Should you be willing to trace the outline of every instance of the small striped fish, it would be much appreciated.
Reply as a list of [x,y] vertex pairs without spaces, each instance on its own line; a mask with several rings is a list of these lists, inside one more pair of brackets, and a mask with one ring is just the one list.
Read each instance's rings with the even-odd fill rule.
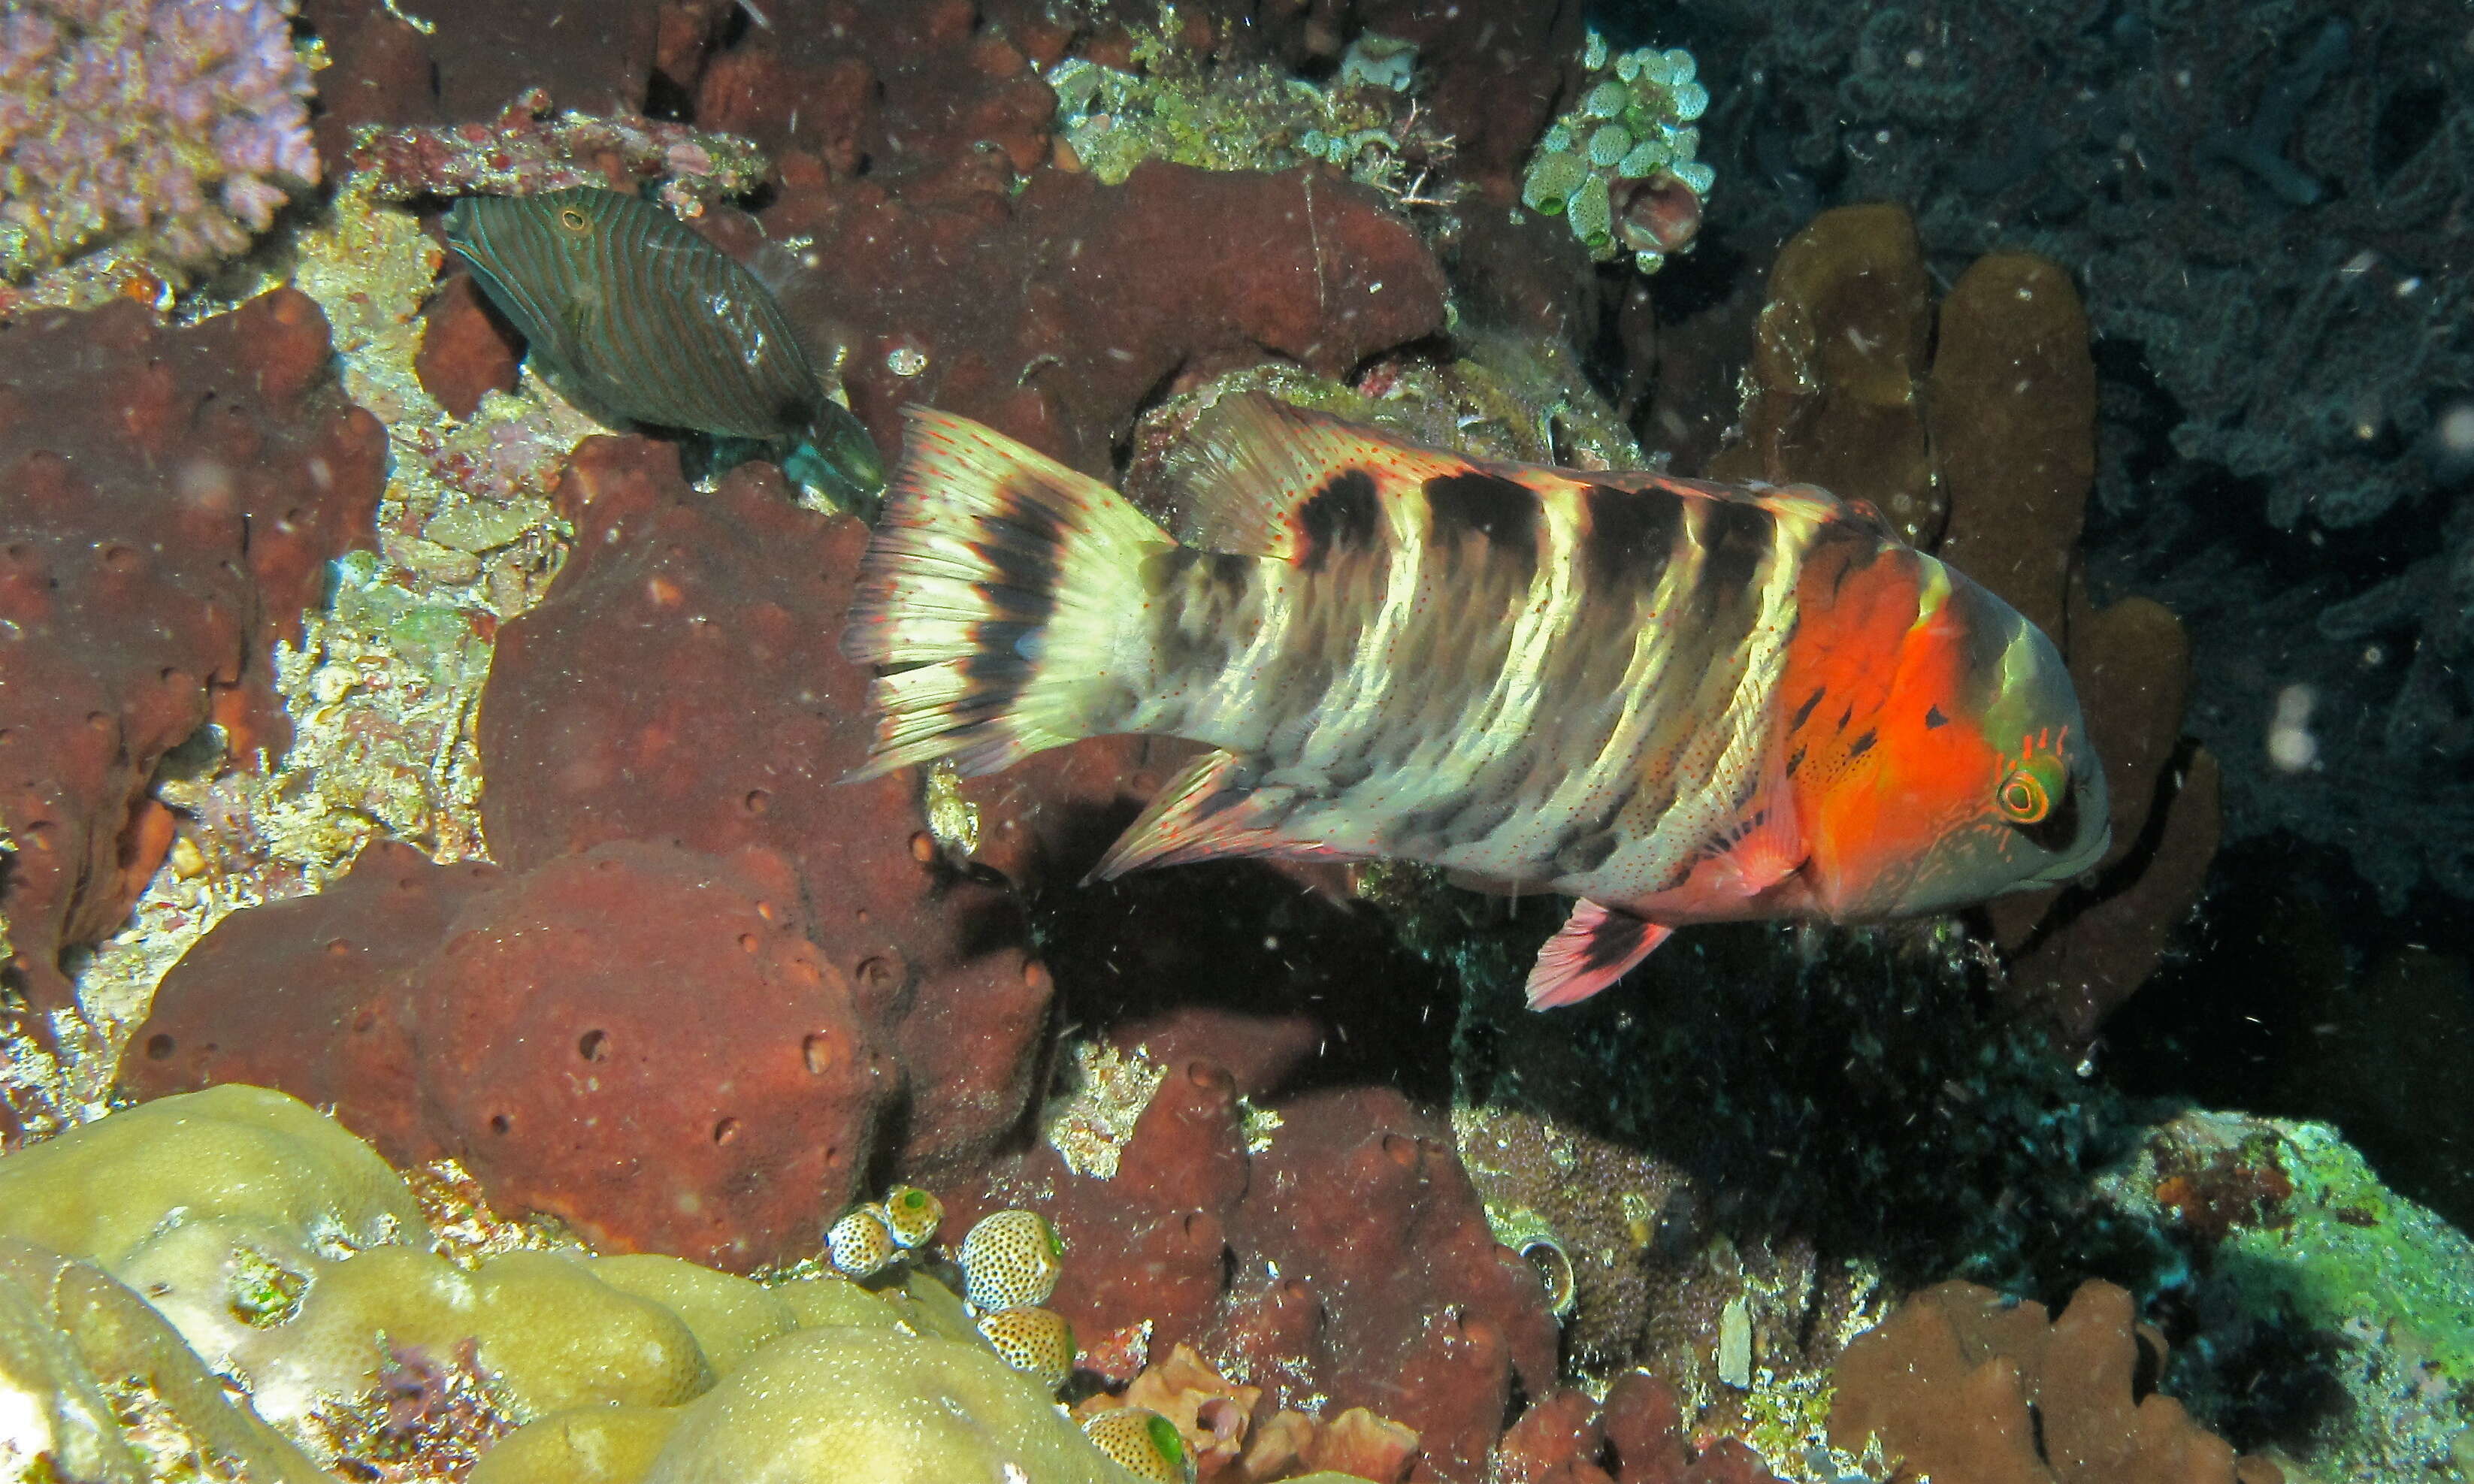
[[847,410],[825,396],[815,366],[775,300],[754,274],[662,208],[636,197],[588,186],[525,196],[460,198],[443,219],[446,239],[472,266],[476,281],[528,341],[599,408],[635,423],[773,445],[799,445],[784,461],[795,476],[804,474],[846,499],[872,495],[884,482],[882,461],[866,432]]
[[2108,845],[2104,787],[2067,672],[2048,638],[1987,591],[1823,492],[1470,461],[1249,395],[1219,403],[1197,428],[1201,475],[1182,545],[1110,490],[967,420],[915,408],[841,645],[853,661],[880,666],[876,743],[861,777],[941,757],[979,773],[1091,734],[1173,734],[1219,748],[1165,788],[1093,874],[1239,855],[1416,859],[1492,890],[1555,890],[1581,899],[1531,973],[1533,1006],[1570,1004],[1612,983],[1685,922],[1783,916],[1867,920],[1935,911],[2071,878],[2091,867]]

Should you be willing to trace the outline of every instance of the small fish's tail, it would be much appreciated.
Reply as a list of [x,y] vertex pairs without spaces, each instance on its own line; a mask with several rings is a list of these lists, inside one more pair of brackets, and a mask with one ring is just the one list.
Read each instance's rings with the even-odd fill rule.
[[1142,558],[1175,545],[1157,525],[1110,489],[978,424],[929,408],[906,408],[906,446],[864,561],[840,647],[853,662],[889,668],[871,692],[880,720],[869,759],[850,775],[859,780],[946,756],[972,775],[1000,769],[1031,753],[1105,730],[1136,685],[1119,632],[1143,613]]
[[821,401],[815,418],[801,433],[784,462],[785,473],[797,483],[818,490],[843,509],[871,521],[877,514],[879,497],[885,483],[885,472],[874,441],[856,416],[838,402]]

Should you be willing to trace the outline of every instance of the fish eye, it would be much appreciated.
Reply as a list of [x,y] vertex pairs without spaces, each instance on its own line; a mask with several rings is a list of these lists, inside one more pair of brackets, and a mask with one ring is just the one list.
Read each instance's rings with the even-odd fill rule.
[[1996,793],[1997,806],[2005,818],[2014,823],[2024,825],[2035,824],[2046,818],[2051,811],[2052,801],[2045,782],[2029,766],[2013,768],[2002,780]]
[[559,216],[562,225],[570,231],[581,232],[587,229],[588,221],[584,213],[575,207],[570,207],[560,209]]

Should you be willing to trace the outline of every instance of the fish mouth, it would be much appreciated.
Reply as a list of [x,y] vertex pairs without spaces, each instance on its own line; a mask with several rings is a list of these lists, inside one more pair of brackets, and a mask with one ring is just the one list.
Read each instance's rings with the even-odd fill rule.
[[470,198],[460,198],[450,205],[441,219],[441,233],[450,245],[462,249],[471,239],[474,213]]
[[2068,886],[2098,864],[2110,848],[2112,836],[2109,826],[2101,831],[2081,849],[2046,866],[2012,889],[2029,889]]

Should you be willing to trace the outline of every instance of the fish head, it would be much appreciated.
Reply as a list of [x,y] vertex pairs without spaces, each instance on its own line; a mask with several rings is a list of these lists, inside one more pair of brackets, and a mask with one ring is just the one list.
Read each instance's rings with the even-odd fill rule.
[[477,285],[528,341],[571,364],[575,357],[571,341],[580,311],[598,295],[601,257],[595,248],[614,212],[633,199],[592,187],[577,187],[527,196],[467,196],[456,199],[441,220],[445,242],[469,263]]
[[1837,921],[1870,920],[1953,910],[2007,892],[2066,885],[2096,866],[2111,844],[2106,786],[2067,667],[2050,639],[2000,597],[1930,557],[1901,548],[1885,567],[1905,574],[1914,601],[1873,605],[1865,617],[1886,651],[1840,655],[1842,702],[1820,686],[1825,701],[1801,719],[1810,774],[1794,780],[1811,851],[1803,874],[1816,906]]

